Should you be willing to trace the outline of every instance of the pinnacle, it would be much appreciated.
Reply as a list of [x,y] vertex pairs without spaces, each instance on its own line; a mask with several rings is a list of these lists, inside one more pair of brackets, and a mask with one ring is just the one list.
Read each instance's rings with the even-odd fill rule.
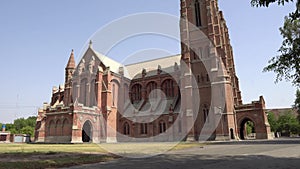
[[76,65],[75,66],[74,52],[74,51],[73,48],[68,62],[66,68],[74,69]]

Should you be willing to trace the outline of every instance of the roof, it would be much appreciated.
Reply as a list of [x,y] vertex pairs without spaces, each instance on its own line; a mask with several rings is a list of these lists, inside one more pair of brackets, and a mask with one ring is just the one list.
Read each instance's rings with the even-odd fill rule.
[[[180,65],[181,55],[175,55],[146,61],[134,63],[135,64],[124,65],[100,53],[99,53],[93,49],[91,42],[90,43],[90,44],[86,52],[86,53],[90,50],[106,67],[110,67],[110,71],[119,74],[120,70],[121,66],[122,67],[124,72],[124,76],[127,78],[132,79],[137,75],[141,76],[142,70],[145,69],[147,73],[147,76],[151,76],[156,75],[157,70],[159,65],[163,72],[161,73],[169,73],[174,72],[174,66],[176,62],[178,66]],[[73,53],[72,51],[69,62],[73,63],[72,58],[74,58]],[[85,53],[84,56],[86,55]]]
[[144,68],[147,72],[153,72],[153,70],[157,70],[158,66],[161,66],[161,69],[167,72],[171,71],[170,67],[173,67],[175,64],[176,62],[179,66],[180,65],[181,55],[172,55],[174,56],[169,56],[157,59],[150,60],[136,63],[127,65],[125,66],[124,71],[126,72],[125,75],[129,77],[131,79],[136,76],[136,75],[141,73]]
[[119,73],[119,69],[120,67],[124,67],[123,65],[116,61],[104,55],[99,53],[93,49],[91,48],[90,48],[95,54],[99,59],[106,67],[110,67],[110,69],[112,72]]
[[72,50],[72,51],[69,58],[66,68],[70,69],[74,69],[76,66],[74,56],[74,50]]

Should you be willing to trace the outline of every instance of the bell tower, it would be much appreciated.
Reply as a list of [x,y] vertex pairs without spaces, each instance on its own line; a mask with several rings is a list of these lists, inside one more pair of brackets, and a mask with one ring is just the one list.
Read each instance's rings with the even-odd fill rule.
[[[180,25],[181,33],[181,47],[182,61],[188,69],[183,69],[184,82],[183,84],[184,94],[199,92],[200,99],[200,103],[185,103],[185,110],[193,110],[192,105],[199,104],[199,109],[194,110],[193,117],[187,115],[187,119],[192,118],[196,123],[189,133],[188,138],[196,140],[207,134],[203,139],[235,139],[237,134],[236,118],[235,111],[235,106],[242,105],[241,93],[240,93],[238,80],[235,71],[232,48],[230,42],[227,26],[222,11],[219,11],[217,0],[180,0],[181,10],[181,21]],[[197,85],[192,85],[191,77],[195,79]],[[214,99],[221,97],[223,99]],[[187,86],[194,86],[190,88]]]

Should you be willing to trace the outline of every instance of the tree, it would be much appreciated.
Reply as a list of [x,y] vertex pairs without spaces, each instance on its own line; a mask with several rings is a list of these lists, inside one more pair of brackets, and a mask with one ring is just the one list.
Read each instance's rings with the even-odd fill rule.
[[25,126],[27,127],[24,127],[19,131],[23,134],[25,134],[33,136],[34,134],[34,128],[30,126]]
[[283,115],[279,116],[277,123],[278,123],[278,131],[288,136],[290,136],[290,134],[299,134],[300,128],[299,122],[298,121],[294,115],[290,112],[285,112]]
[[252,121],[248,121],[248,123],[247,121],[245,125],[246,127],[247,135],[254,133],[255,133],[254,124]]
[[296,92],[296,98],[293,106],[296,110],[297,108],[298,116],[297,118],[299,122],[300,124],[300,91],[298,88]]
[[253,6],[263,6],[268,7],[269,5],[269,4],[277,2],[279,6],[280,5],[284,5],[286,3],[290,2],[294,2],[294,0],[252,0],[251,3]]
[[296,2],[296,10],[285,17],[284,26],[280,28],[281,35],[283,36],[283,40],[282,45],[278,51],[279,55],[271,58],[269,61],[269,65],[264,68],[264,72],[272,71],[276,73],[276,78],[275,82],[281,81],[284,79],[288,81],[292,81],[292,84],[296,86],[300,86],[300,1],[298,0],[251,0],[251,4],[254,6],[261,6],[268,7],[272,3],[276,2],[280,5],[284,5],[285,3],[292,2]]
[[268,121],[270,125],[271,131],[273,132],[277,132],[278,128],[277,120],[274,113],[273,112],[269,112],[267,118],[268,116]]
[[18,134],[18,132],[15,128],[14,124],[6,124],[6,131],[10,131],[12,135],[13,134]]
[[9,131],[13,134],[30,134],[32,136],[34,135],[34,131],[36,122],[36,117],[32,116],[33,117],[28,117],[27,119],[21,118],[14,120],[14,123],[12,124],[6,124],[6,130]]
[[26,125],[26,120],[24,118],[20,118],[15,120],[14,121],[14,125],[16,130],[19,131],[24,127],[26,127],[27,123]]

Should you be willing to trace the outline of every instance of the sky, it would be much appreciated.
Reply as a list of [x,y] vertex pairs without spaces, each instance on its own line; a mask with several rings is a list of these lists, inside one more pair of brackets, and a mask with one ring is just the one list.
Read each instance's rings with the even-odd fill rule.
[[[90,0],[53,0],[49,1],[41,0],[28,0],[24,1],[16,0],[0,1],[0,76],[1,80],[0,87],[0,123],[10,123],[17,118],[37,115],[38,108],[43,106],[43,102],[50,102],[52,87],[64,83],[64,69],[68,60],[71,50],[74,49],[77,62],[79,61],[84,47],[97,31],[115,20],[128,15],[147,12],[159,12],[179,16],[179,0],[112,0],[108,1]],[[283,26],[284,16],[294,10],[294,4],[288,4],[280,7],[274,4],[267,8],[255,8],[250,6],[250,0],[237,1],[233,0],[219,0],[219,7],[223,11],[229,30],[230,37],[234,52],[236,71],[240,81],[240,86],[244,103],[248,103],[254,100],[258,100],[259,96],[263,95],[266,101],[267,108],[282,108],[291,107],[295,98],[296,88],[292,86],[290,82],[284,82],[274,83],[275,74],[271,72],[265,73],[261,72],[271,57],[276,55],[282,41],[278,27]],[[168,46],[163,41],[149,36],[147,41],[138,42],[139,38],[127,42],[126,46],[119,46],[106,55],[118,61],[129,55],[146,47],[153,48],[160,48],[170,54],[179,54],[179,44],[170,41]]]

